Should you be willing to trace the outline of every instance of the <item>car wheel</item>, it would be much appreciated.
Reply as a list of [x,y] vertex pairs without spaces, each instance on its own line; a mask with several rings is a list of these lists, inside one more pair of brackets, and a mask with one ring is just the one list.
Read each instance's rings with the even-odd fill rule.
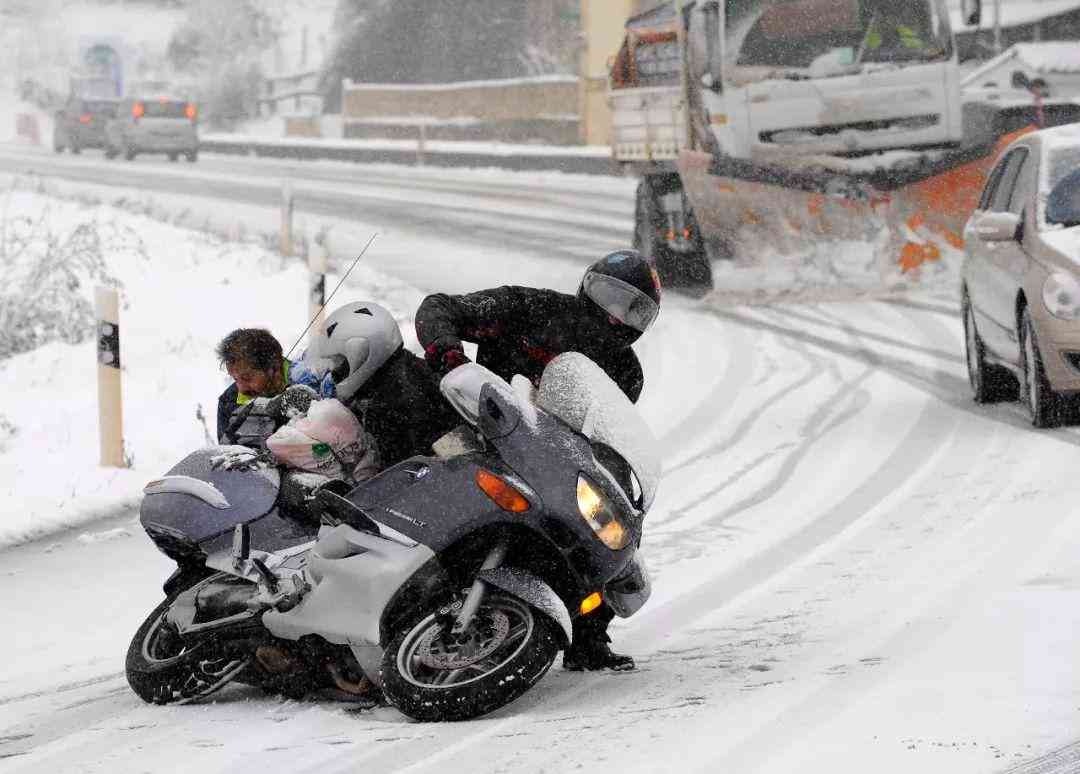
[[197,162],[198,158],[198,150],[186,153],[186,158],[187,162],[192,163]]
[[178,162],[179,156],[176,152],[167,154],[169,162],[174,163]]
[[119,154],[115,149],[110,146],[106,146],[104,153],[105,158],[110,160],[115,158]]
[[1006,368],[987,362],[984,343],[978,333],[972,307],[965,292],[962,303],[963,321],[965,337],[965,357],[970,385],[975,403],[984,404],[1017,399],[1019,388],[1017,380]]
[[1029,308],[1024,308],[1022,315],[1020,337],[1021,358],[1024,377],[1021,389],[1021,399],[1026,405],[1034,426],[1040,428],[1056,427],[1060,423],[1061,407],[1061,398],[1053,392],[1047,379]]
[[136,155],[136,151],[129,145],[124,152],[124,158],[129,161],[135,160]]
[[81,153],[81,147],[74,143],[71,146],[70,151],[71,149],[72,154],[76,154],[76,155]]

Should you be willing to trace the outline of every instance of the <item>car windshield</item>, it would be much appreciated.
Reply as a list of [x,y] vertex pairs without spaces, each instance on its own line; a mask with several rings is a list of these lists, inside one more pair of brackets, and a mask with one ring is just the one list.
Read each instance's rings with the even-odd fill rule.
[[745,0],[725,3],[731,48],[736,57],[733,64],[740,68],[765,68],[772,71],[769,77],[818,77],[859,71],[863,65],[873,63],[906,63],[945,59],[952,53],[947,19],[934,0],[792,0],[767,4]]
[[1046,195],[1045,206],[1045,220],[1048,225],[1070,227],[1080,225],[1080,144],[1051,147],[1048,154]]

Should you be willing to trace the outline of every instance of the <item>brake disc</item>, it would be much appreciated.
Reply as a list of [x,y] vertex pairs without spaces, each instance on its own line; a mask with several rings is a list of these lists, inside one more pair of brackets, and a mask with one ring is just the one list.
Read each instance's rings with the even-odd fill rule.
[[421,638],[416,647],[415,654],[425,666],[442,670],[460,669],[479,662],[491,654],[505,641],[510,629],[510,621],[507,614],[499,610],[485,610],[483,616],[483,620],[475,620],[468,632],[456,637],[450,635],[448,628],[433,627]]

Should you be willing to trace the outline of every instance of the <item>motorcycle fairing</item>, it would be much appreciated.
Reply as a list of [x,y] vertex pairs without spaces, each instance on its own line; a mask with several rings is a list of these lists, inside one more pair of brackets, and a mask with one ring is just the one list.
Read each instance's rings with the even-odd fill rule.
[[545,367],[536,401],[540,408],[557,416],[593,442],[606,444],[625,458],[638,478],[642,491],[642,511],[647,511],[652,504],[662,473],[655,437],[636,407],[608,375],[594,362],[581,353],[567,352],[556,357]]
[[[410,548],[394,541],[357,530],[343,524],[335,527],[323,527],[316,545],[307,556],[306,575],[313,586],[296,607],[285,612],[270,610],[263,615],[263,624],[273,634],[284,639],[295,640],[316,631],[330,643],[360,647],[380,646],[380,621],[389,602],[410,577],[435,555],[430,549],[422,544]],[[369,678],[378,681],[378,674],[368,674]]]
[[619,617],[627,618],[637,612],[651,596],[651,579],[644,561],[640,553],[636,553],[620,575],[607,583],[603,592],[603,598]]
[[146,494],[141,505],[140,520],[144,527],[161,526],[167,530],[178,531],[197,544],[231,529],[237,524],[251,522],[268,513],[274,506],[278,492],[278,485],[269,471],[251,472],[216,470],[211,468],[211,458],[220,454],[223,447],[210,447],[190,454],[167,472],[171,476],[185,476],[210,483],[221,493],[229,505],[225,508],[217,507],[189,493],[173,491],[160,491]]

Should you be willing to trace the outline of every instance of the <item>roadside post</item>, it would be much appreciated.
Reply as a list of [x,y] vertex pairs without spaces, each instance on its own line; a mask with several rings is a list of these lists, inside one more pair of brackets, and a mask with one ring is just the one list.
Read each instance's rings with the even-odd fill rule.
[[313,326],[316,331],[321,329],[325,317],[323,308],[326,302],[326,277],[329,267],[328,229],[323,228],[317,233],[314,239],[314,248],[308,252],[309,280],[309,304],[308,319],[315,321]]
[[290,181],[284,181],[282,188],[281,214],[280,251],[282,255],[287,257],[294,255],[293,235],[294,192]]
[[97,345],[100,455],[100,465],[107,467],[125,467],[123,437],[118,292],[113,288],[96,287],[95,292],[95,305],[98,338]]

